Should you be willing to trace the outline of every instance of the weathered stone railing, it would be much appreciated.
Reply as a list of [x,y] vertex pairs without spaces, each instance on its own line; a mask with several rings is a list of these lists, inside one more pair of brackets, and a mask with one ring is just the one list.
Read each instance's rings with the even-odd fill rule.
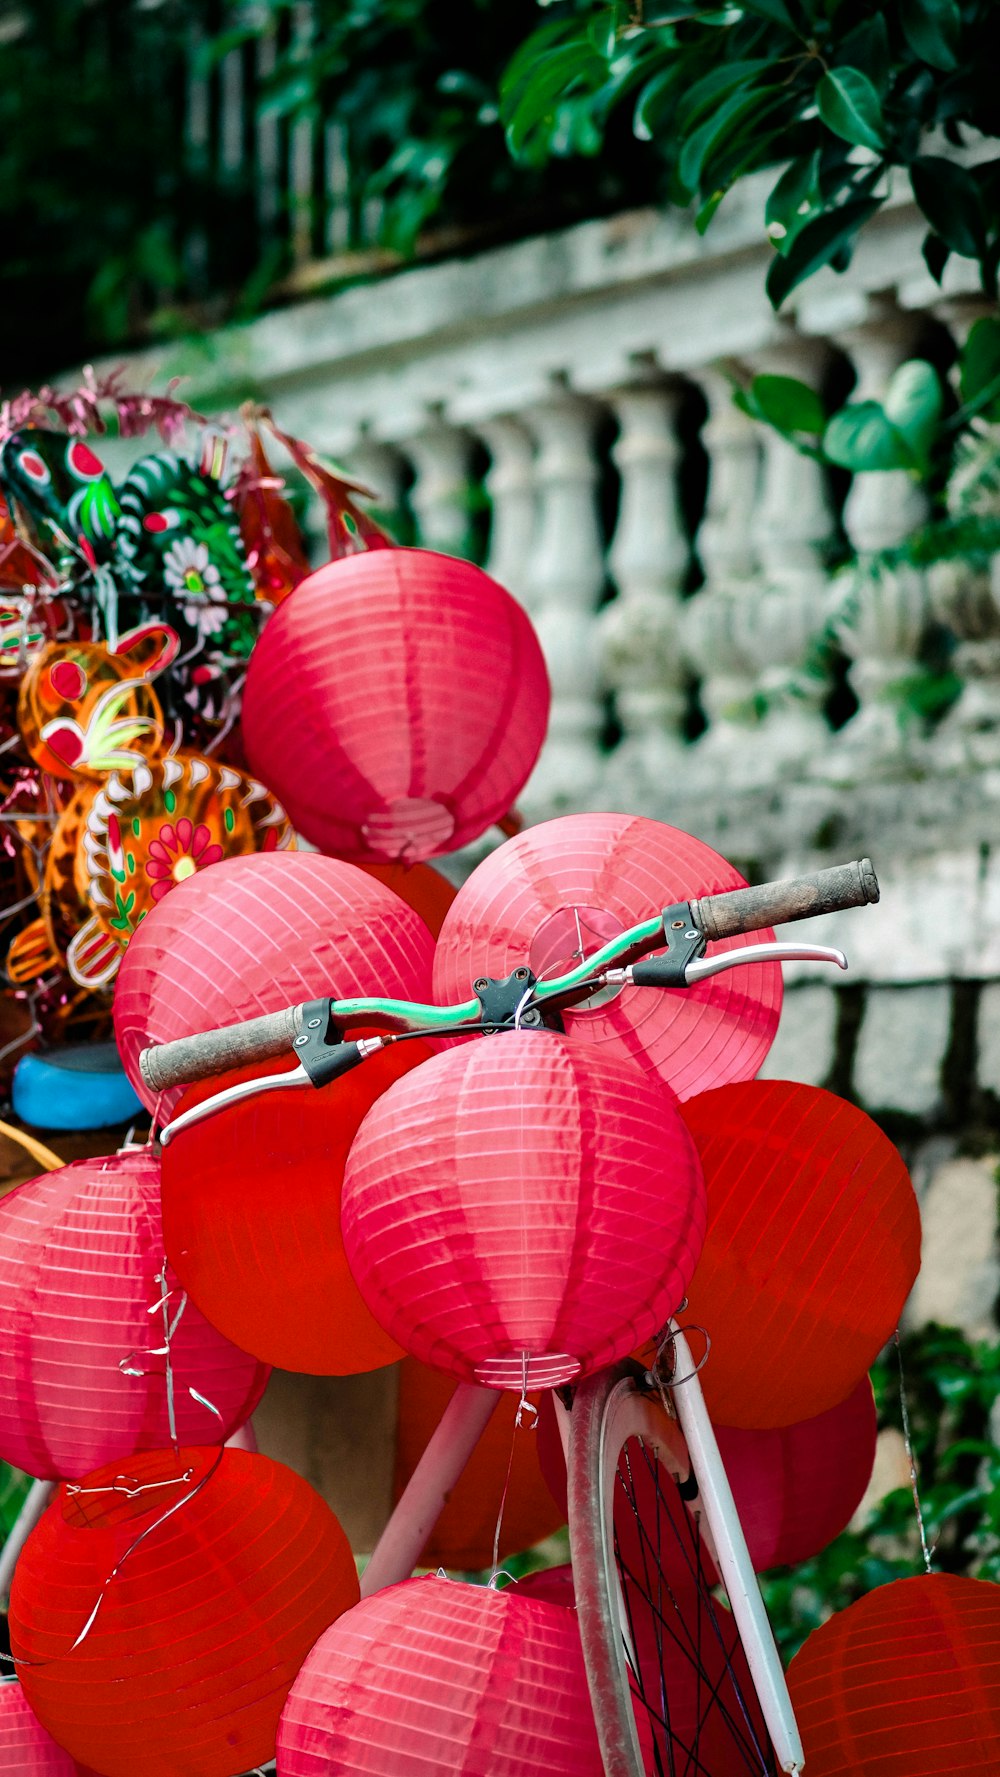
[[[275,312],[158,366],[189,374],[188,398],[212,410],[251,395],[377,490],[379,507],[433,547],[476,555],[529,608],[546,650],[555,694],[550,738],[522,804],[532,818],[588,806],[642,811],[696,832],[757,878],[870,852],[883,882],[882,906],[825,922],[824,937],[847,948],[853,969],[845,987],[790,969],[786,1015],[769,1071],[836,1085],[891,1121],[929,1181],[975,1138],[980,1154],[994,1145],[1000,1076],[1000,611],[985,577],[961,568],[941,577],[907,566],[876,574],[863,567],[866,554],[902,541],[926,513],[922,490],[903,473],[834,476],[733,406],[731,380],[762,369],[795,375],[822,387],[878,395],[904,357],[923,353],[947,372],[965,330],[983,309],[968,262],[950,262],[944,293],[930,280],[919,251],[925,225],[905,199],[888,206],[865,232],[848,273],[812,278],[776,320],[765,299],[760,193],[752,185],[728,198],[705,240],[674,216],[637,212],[461,260],[426,266]],[[981,1325],[996,1284],[992,1163],[970,1159],[966,1190],[975,1287],[960,1282],[927,1310]],[[944,626],[965,689],[933,733],[907,715],[905,695],[933,629]],[[831,705],[830,653],[815,644],[834,633],[839,645],[838,692]]]

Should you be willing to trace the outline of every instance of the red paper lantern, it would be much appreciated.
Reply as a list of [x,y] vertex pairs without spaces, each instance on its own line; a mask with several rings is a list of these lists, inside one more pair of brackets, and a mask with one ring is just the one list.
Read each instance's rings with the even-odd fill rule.
[[[426,1044],[405,1042],[369,1058],[363,1066],[321,1090],[273,1092],[236,1103],[179,1133],[164,1150],[162,1199],[166,1249],[182,1283],[208,1319],[237,1344],[281,1368],[316,1375],[357,1373],[395,1362],[403,1353],[366,1308],[348,1267],[340,1231],[340,1197],[347,1154],[363,1117],[388,1085],[428,1057]],[[272,1062],[228,1073],[194,1089],[181,1100],[181,1111],[236,1081],[279,1071],[284,1064]]]
[[27,1702],[20,1684],[16,1682],[0,1682],[0,1777],[84,1777],[78,1766],[44,1729]]
[[789,1689],[802,1736],[808,1777],[980,1777],[1000,1769],[1000,1588],[996,1584],[943,1574],[927,1574],[886,1584],[830,1619],[810,1636],[789,1667]]
[[561,1607],[517,1596],[516,1590],[499,1591],[430,1576],[404,1582],[370,1596],[323,1635],[306,1660],[288,1698],[278,1733],[278,1777],[423,1777],[472,1777],[604,1777],[575,1618]]
[[[99,1159],[84,1159],[23,1184],[0,1204],[0,1432],[0,1457],[41,1478],[78,1477],[106,1462],[130,1458],[135,1451],[167,1445],[170,1435],[165,1357],[154,1353],[165,1344],[163,1312],[150,1312],[164,1295],[159,1162],[148,1148]],[[181,1441],[222,1441],[249,1418],[264,1389],[269,1370],[217,1332],[189,1300],[169,1339],[175,1420]],[[165,1311],[172,1322],[184,1298],[176,1278],[168,1272]]]
[[381,882],[417,912],[436,939],[440,931],[445,917],[458,892],[451,882],[439,871],[426,864],[406,864],[397,862],[390,864],[360,864],[361,869]]
[[724,1467],[731,1486],[754,1567],[758,1573],[774,1566],[798,1564],[820,1552],[845,1529],[861,1501],[872,1474],[876,1448],[877,1426],[873,1391],[866,1375],[844,1402],[809,1420],[771,1430],[751,1430],[722,1426],[715,1427]]
[[710,1214],[704,1249],[688,1293],[688,1320],[707,1329],[713,1344],[700,1376],[714,1421],[749,1428],[777,1427],[814,1417],[847,1398],[892,1334],[919,1268],[921,1219],[909,1177],[896,1149],[864,1112],[821,1089],[778,1081],[733,1084],[689,1101],[682,1110],[703,1162]]
[[[467,1000],[478,975],[502,978],[525,962],[539,978],[560,974],[632,925],[652,917],[674,902],[744,886],[744,879],[711,848],[679,830],[649,819],[605,813],[566,816],[534,827],[503,844],[472,873],[444,921],[434,961],[434,996],[443,1000]],[[781,966],[753,963],[685,990],[628,988],[564,1015],[567,1034],[662,1076],[681,1099],[729,1081],[752,1078],[761,1066],[775,1034],[781,1006]],[[709,953],[740,948],[774,935],[764,930],[709,946]]]
[[146,1046],[241,1021],[317,997],[383,996],[425,1001],[429,996],[433,941],[421,919],[385,887],[346,863],[308,853],[281,853],[228,859],[182,883],[154,909],[130,942],[118,976],[115,993],[115,1033],[127,1074],[145,1104],[165,1123],[180,1096],[179,1089],[156,1097],[145,1084],[138,1069],[138,1053]]
[[528,1574],[516,1582],[516,1596],[526,1597],[572,1609],[576,1609],[575,1587],[572,1565],[565,1565],[537,1570]]
[[683,1296],[702,1241],[704,1207],[697,1161],[672,1097],[662,1083],[552,1031],[507,1033],[440,1053],[390,1088],[364,1120],[348,1159],[342,1207],[345,1250],[362,1294],[376,1317],[410,1354],[468,1380],[499,1388],[550,1387],[613,1362],[665,1322]]
[[121,1464],[96,1471],[75,1494],[64,1485],[24,1546],[13,1579],[10,1618],[12,1645],[29,1702],[48,1731],[74,1756],[95,1766],[107,1777],[231,1777],[273,1756],[277,1721],[292,1681],[317,1636],[358,1599],[358,1581],[348,1543],[334,1515],[307,1482],[279,1463],[241,1450],[188,1449],[144,1453],[127,1465],[132,1494],[121,1492]]
[[381,549],[331,562],[299,585],[268,623],[251,656],[243,699],[242,730],[252,768],[279,797],[297,829],[322,850],[360,861],[417,860],[460,848],[506,814],[537,760],[547,724],[550,688],[541,649],[527,615],[502,587],[468,562],[417,549]]
[[[476,1572],[491,1566],[497,1519],[501,1520],[499,1559],[542,1542],[566,1521],[566,1513],[554,1501],[540,1471],[531,1413],[524,1413],[521,1426],[516,1428],[517,1395],[501,1399],[461,1476],[456,1483],[421,1555],[421,1566]],[[409,1357],[400,1366],[394,1481],[394,1498],[399,1499],[445,1410],[455,1388],[454,1379]],[[536,1407],[548,1396],[535,1397],[531,1404]]]

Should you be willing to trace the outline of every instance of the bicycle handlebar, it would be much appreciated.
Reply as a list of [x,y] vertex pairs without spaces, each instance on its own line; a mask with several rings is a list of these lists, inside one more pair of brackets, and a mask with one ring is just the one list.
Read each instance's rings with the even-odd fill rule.
[[[482,1017],[481,1002],[476,998],[458,1005],[445,1007],[379,999],[317,1000],[230,1026],[182,1038],[142,1051],[138,1063],[145,1083],[154,1093],[191,1084],[232,1068],[296,1053],[310,1031],[331,1024],[339,1030],[363,1024],[447,1034]],[[792,879],[734,890],[693,900],[667,912],[684,916],[670,920],[671,925],[688,926],[705,940],[715,940],[877,901],[880,890],[869,858]],[[554,1004],[575,991],[594,971],[621,957],[641,955],[665,944],[664,917],[644,921],[605,944],[597,954],[558,978],[537,984],[536,1003]],[[345,1067],[350,1064],[346,1051],[357,1047],[345,1044]]]

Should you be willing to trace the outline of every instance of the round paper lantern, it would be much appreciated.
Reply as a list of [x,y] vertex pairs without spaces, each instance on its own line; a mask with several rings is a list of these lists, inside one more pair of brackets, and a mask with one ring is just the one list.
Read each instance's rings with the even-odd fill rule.
[[[347,1155],[361,1120],[386,1087],[428,1056],[427,1046],[412,1040],[371,1056],[362,1066],[320,1090],[276,1091],[238,1102],[179,1133],[164,1149],[162,1193],[165,1247],[182,1283],[210,1322],[239,1345],[280,1368],[314,1374],[345,1374],[374,1369],[397,1360],[402,1351],[371,1316],[349,1271],[340,1231],[340,1196]],[[180,1112],[237,1081],[279,1071],[286,1064],[271,1062],[225,1074],[192,1090],[181,1100]]]
[[426,864],[415,863],[409,865],[397,862],[390,864],[360,864],[364,872],[382,882],[418,913],[436,939],[440,931],[445,917],[456,897],[457,891],[451,882],[439,871]]
[[685,1103],[682,1112],[703,1161],[710,1215],[705,1244],[689,1293],[688,1322],[705,1327],[713,1343],[700,1377],[713,1421],[736,1426],[770,1429],[814,1417],[847,1398],[892,1334],[919,1268],[920,1219],[913,1187],[897,1150],[863,1111],[821,1089],[779,1081],[732,1084]]
[[837,1614],[812,1633],[789,1667],[789,1689],[803,1740],[808,1777],[949,1777],[976,1777],[1000,1769],[1000,1588],[996,1584],[943,1574],[926,1574],[886,1584]]
[[30,1707],[18,1682],[0,1682],[0,1774],[4,1777],[82,1777],[79,1767],[65,1751],[57,1745],[41,1724]]
[[[521,1427],[515,1427],[518,1398],[514,1394],[500,1401],[466,1467],[453,1488],[421,1557],[421,1566],[475,1572],[492,1566],[495,1527],[502,1510],[499,1555],[501,1560],[540,1542],[566,1522],[566,1511],[555,1503],[540,1471],[531,1413],[523,1414]],[[454,1379],[409,1357],[400,1365],[394,1493],[398,1501],[443,1414],[455,1388]],[[532,1399],[536,1410],[545,1396]]]
[[575,1588],[572,1566],[568,1564],[555,1567],[540,1569],[528,1574],[515,1583],[517,1596],[526,1597],[572,1609],[576,1607]]
[[273,1756],[277,1721],[292,1681],[317,1636],[359,1597],[356,1570],[345,1535],[328,1507],[303,1478],[263,1456],[229,1448],[147,1452],[128,1463],[129,1493],[121,1492],[121,1464],[98,1470],[76,1494],[64,1485],[24,1546],[11,1587],[11,1642],[19,1667],[26,1696],[45,1727],[74,1757],[98,1767],[104,1777],[232,1777]]
[[[446,1001],[466,1000],[478,976],[504,977],[526,962],[539,979],[562,973],[631,926],[655,915],[675,902],[744,886],[744,879],[711,848],[679,830],[652,820],[617,813],[570,815],[533,827],[502,845],[470,875],[444,921],[434,963],[435,998]],[[751,964],[683,990],[634,987],[596,996],[595,1003],[564,1013],[566,1033],[662,1076],[682,1099],[729,1081],[753,1078],[763,1063],[777,1028],[781,1002],[781,965]],[[774,935],[764,930],[709,945],[709,953],[740,948]]]
[[862,1499],[872,1473],[876,1449],[877,1427],[873,1390],[866,1375],[845,1401],[815,1417],[783,1428],[751,1430],[722,1426],[715,1427],[723,1464],[731,1486],[755,1571],[760,1572],[778,1565],[795,1565],[817,1554],[845,1529]]
[[180,1096],[179,1090],[162,1094],[158,1102],[139,1074],[138,1055],[145,1046],[241,1021],[317,997],[381,996],[426,1001],[429,997],[433,941],[421,919],[385,887],[348,864],[311,853],[281,853],[227,859],[185,881],[153,909],[127,948],[115,988],[115,1033],[127,1073],[144,1103],[165,1122]]
[[548,718],[549,684],[540,646],[526,613],[504,589],[471,563],[422,550],[392,548],[357,554],[330,563],[302,582],[271,618],[252,652],[243,698],[242,731],[251,766],[281,801],[297,829],[321,850],[361,861],[413,861],[458,849],[506,814],[537,760]]
[[406,1581],[370,1596],[326,1632],[309,1654],[291,1691],[278,1728],[278,1777],[392,1777],[466,1777],[474,1771],[490,1777],[603,1777],[576,1620],[566,1609],[516,1594],[430,1576]]
[[498,1388],[551,1387],[612,1362],[665,1322],[683,1296],[703,1238],[704,1204],[696,1157],[672,1097],[662,1083],[552,1031],[508,1032],[441,1052],[388,1090],[363,1122],[348,1160],[341,1213],[346,1252],[359,1288],[376,1317],[410,1354],[468,1380]]
[[[0,1202],[0,1430],[0,1456],[38,1478],[80,1477],[99,1465],[170,1443],[166,1368],[163,1312],[150,1313],[164,1295],[159,1162],[145,1147],[102,1158],[81,1160],[23,1184]],[[268,1369],[222,1336],[189,1300],[170,1337],[175,1423],[181,1440],[222,1441],[248,1419],[264,1390]],[[183,1302],[181,1286],[168,1270],[166,1311],[172,1322]]]

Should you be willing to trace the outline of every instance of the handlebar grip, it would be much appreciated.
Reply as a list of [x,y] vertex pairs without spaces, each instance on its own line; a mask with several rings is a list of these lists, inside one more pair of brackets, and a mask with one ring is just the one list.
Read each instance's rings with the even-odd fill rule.
[[234,1067],[287,1055],[302,1027],[304,1006],[298,1005],[231,1026],[185,1037],[143,1050],[138,1058],[143,1081],[154,1093],[197,1082]]
[[712,941],[817,915],[876,902],[879,898],[879,887],[871,859],[864,859],[825,869],[803,877],[748,887],[690,901],[692,922]]

